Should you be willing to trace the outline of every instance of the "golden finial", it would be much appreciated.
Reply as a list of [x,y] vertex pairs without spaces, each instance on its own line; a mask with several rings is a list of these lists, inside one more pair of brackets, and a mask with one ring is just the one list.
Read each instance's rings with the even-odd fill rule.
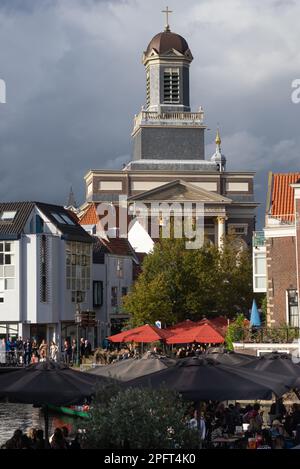
[[219,129],[218,127],[215,141],[216,144],[220,146],[221,144],[221,139]]

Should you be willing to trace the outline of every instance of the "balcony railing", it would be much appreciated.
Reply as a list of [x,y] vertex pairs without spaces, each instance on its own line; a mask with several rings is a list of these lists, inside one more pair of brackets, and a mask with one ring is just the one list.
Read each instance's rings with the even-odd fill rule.
[[253,233],[253,246],[256,247],[261,247],[265,246],[266,241],[265,236],[263,231],[257,231]]
[[261,327],[256,329],[242,328],[237,328],[234,332],[233,342],[248,343],[292,343],[300,338],[300,329],[297,327]]
[[275,215],[271,214],[268,216],[269,220],[269,226],[271,223],[273,219],[275,221],[273,222],[278,222],[282,225],[294,225],[295,223],[295,214],[285,214]]
[[160,125],[166,124],[171,125],[185,124],[189,125],[192,124],[199,125],[203,125],[204,116],[204,112],[202,110],[198,112],[169,112],[161,113],[150,111],[141,111],[134,119],[134,130],[141,125],[145,125],[153,123],[158,123],[158,121]]

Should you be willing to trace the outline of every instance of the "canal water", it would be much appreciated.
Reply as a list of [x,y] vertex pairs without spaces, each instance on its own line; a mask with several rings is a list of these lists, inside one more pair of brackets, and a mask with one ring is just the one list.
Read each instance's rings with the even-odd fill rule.
[[[31,427],[44,429],[44,419],[42,410],[40,408],[36,408],[28,404],[22,404],[0,403],[0,446],[8,440],[13,434],[16,429],[21,429],[24,433]],[[53,433],[54,429],[58,427],[67,426],[67,427],[71,433],[78,419],[61,414],[53,414],[49,413],[49,436]]]

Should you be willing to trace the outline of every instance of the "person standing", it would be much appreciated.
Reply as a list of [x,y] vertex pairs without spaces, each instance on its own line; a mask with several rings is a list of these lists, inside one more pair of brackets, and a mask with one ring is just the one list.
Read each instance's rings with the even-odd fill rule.
[[58,347],[55,343],[56,342],[52,341],[50,347],[50,359],[56,362],[57,361]]
[[86,339],[85,341],[84,348],[84,354],[85,358],[89,358],[89,357],[91,354],[91,346],[90,342]]
[[16,342],[11,336],[7,342],[7,346],[6,349],[8,356],[8,362],[12,365],[16,364]]
[[39,358],[39,349],[37,343],[37,341],[35,340],[33,340],[32,345],[32,360],[34,363],[38,362]]
[[81,338],[80,341],[80,358],[82,359],[84,357],[85,353],[85,342],[84,338]]
[[29,338],[28,337],[24,343],[23,348],[23,354],[24,352],[23,358],[24,356],[23,360],[26,367],[27,366],[30,364],[32,355],[32,346],[31,342]]
[[20,338],[16,340],[16,344],[17,360],[18,364],[22,364],[23,360],[24,352],[24,344],[22,338],[23,337],[18,337]]
[[43,339],[41,345],[40,343],[39,349],[40,361],[46,361],[47,357],[48,347],[46,342],[45,339]]
[[69,339],[65,339],[63,347],[64,359],[65,364],[69,365],[70,364],[70,360],[72,352],[72,349],[70,344],[68,340]]
[[5,364],[6,362],[6,342],[4,338],[3,337],[0,341],[0,364]]
[[73,338],[71,347],[72,351],[72,356],[71,361],[72,359],[72,365],[74,365],[77,361],[77,343],[75,339],[74,340]]

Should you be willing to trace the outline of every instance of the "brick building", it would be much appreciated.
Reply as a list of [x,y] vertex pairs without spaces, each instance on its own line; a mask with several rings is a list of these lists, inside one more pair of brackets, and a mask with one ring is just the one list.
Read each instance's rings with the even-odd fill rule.
[[265,226],[263,232],[256,232],[254,236],[253,249],[254,279],[254,292],[267,292],[267,326],[278,326],[285,324],[295,327],[300,327],[298,302],[300,255],[300,227],[299,223],[300,203],[300,172],[295,173],[279,174],[270,173],[269,178]]

